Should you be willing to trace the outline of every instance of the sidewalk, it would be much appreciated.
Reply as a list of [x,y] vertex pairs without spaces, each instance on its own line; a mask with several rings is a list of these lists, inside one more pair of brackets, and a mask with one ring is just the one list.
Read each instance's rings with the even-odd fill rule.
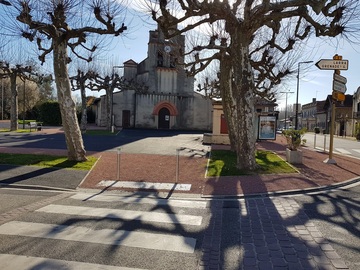
[[[360,159],[351,158],[346,156],[334,155],[337,165],[322,162],[328,157],[327,153],[318,152],[313,149],[303,147],[303,164],[296,166],[298,173],[274,175],[259,175],[209,178],[205,178],[207,159],[198,157],[179,157],[179,169],[178,182],[179,186],[188,184],[192,187],[187,191],[172,190],[172,192],[179,192],[191,194],[199,194],[204,197],[217,196],[244,196],[293,191],[302,192],[309,190],[316,190],[350,181],[360,181]],[[123,154],[119,156],[114,152],[103,152],[98,162],[81,184],[79,188],[98,188],[101,181],[105,180],[109,181],[105,188],[109,190],[120,189],[130,191],[137,189],[142,190],[142,186],[150,182],[155,188],[155,183],[176,183],[176,156],[133,154]],[[285,150],[286,140],[279,134],[275,141],[265,141],[257,143],[257,148],[276,152],[281,157],[285,159]],[[134,188],[116,187],[122,181],[134,182],[138,184]],[[120,165],[118,171],[118,157]],[[220,147],[215,145],[211,148]]]
[[[257,175],[211,178],[206,178],[207,158],[201,155],[185,156],[180,155],[178,161],[176,156],[145,154],[122,153],[118,155],[116,151],[109,151],[94,153],[100,157],[91,171],[85,172],[64,169],[51,171],[31,166],[19,169],[0,166],[0,184],[5,184],[31,186],[42,186],[67,189],[74,189],[78,188],[108,190],[141,191],[176,193],[190,194],[204,197],[221,196],[247,196],[289,192],[302,192],[321,189],[334,185],[340,185],[348,181],[353,182],[360,181],[360,159],[338,155],[334,155],[337,165],[322,162],[328,157],[327,153],[319,152],[310,147],[302,147],[303,155],[303,164],[296,166],[298,173],[286,174]],[[276,152],[279,156],[285,159],[285,138],[278,134],[276,141],[264,141],[257,143],[257,148]],[[0,147],[0,152],[65,155],[65,150]],[[55,130],[45,130],[41,132],[60,132]],[[224,146],[213,145],[213,149]],[[178,176],[176,170],[177,164],[179,164]],[[168,184],[167,188],[158,185]]]

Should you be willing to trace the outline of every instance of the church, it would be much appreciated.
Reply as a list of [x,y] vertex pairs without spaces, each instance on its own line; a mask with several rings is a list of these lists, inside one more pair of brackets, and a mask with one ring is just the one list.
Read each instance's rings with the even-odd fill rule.
[[[124,80],[131,81],[147,86],[140,91],[132,89],[121,89],[121,91],[113,93],[113,122],[116,127],[133,128],[167,129],[186,130],[195,130],[208,131],[212,129],[212,101],[201,94],[194,91],[194,77],[188,76],[184,67],[185,35],[180,35],[170,39],[166,39],[159,28],[156,30],[149,31],[149,37],[147,57],[142,62],[137,63],[131,59],[123,63],[124,73]],[[106,96],[102,96],[97,102],[96,124],[99,126],[106,126]]]

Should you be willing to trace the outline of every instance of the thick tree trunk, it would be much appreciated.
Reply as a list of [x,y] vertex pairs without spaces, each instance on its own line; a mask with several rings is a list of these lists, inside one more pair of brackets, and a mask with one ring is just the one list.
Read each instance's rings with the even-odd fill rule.
[[10,100],[10,131],[16,131],[18,128],[18,93],[16,83],[17,74],[16,73],[12,73],[10,76],[11,97]]
[[236,151],[237,157],[237,167],[240,169],[255,170],[258,166],[255,157],[255,145],[256,139],[254,127],[254,118],[255,114],[254,101],[254,87],[252,71],[250,63],[248,47],[246,43],[241,48],[237,47],[231,51],[231,55],[224,55],[220,65],[220,77],[221,89],[224,113],[227,121],[230,141],[232,150]]
[[82,109],[81,107],[82,115],[81,119],[80,128],[82,133],[86,133],[87,123],[87,104],[86,95],[86,91],[83,85],[81,85],[81,90],[80,88],[81,93]]
[[64,130],[68,153],[68,160],[83,161],[86,161],[85,151],[76,113],[76,106],[71,94],[71,89],[70,80],[68,74],[67,64],[68,58],[66,41],[59,36],[58,40],[53,39],[54,68],[55,79],[59,104],[62,118],[62,123]]

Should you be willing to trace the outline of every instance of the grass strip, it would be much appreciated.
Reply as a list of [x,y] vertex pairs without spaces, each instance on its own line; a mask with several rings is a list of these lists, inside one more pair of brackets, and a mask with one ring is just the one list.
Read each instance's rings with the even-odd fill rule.
[[0,164],[15,165],[25,166],[29,165],[45,167],[64,168],[82,170],[90,170],[94,164],[98,158],[92,156],[88,157],[87,156],[88,160],[83,162],[71,161],[66,157],[47,155],[22,154],[21,154],[0,153]]
[[226,150],[215,150],[211,152],[211,155],[207,175],[208,177],[229,176],[234,176],[256,174],[272,174],[291,173],[295,173],[296,171],[293,167],[274,153],[269,151],[261,151],[263,150],[256,151],[256,161],[260,168],[254,171],[239,170],[236,166],[236,153],[232,151]]

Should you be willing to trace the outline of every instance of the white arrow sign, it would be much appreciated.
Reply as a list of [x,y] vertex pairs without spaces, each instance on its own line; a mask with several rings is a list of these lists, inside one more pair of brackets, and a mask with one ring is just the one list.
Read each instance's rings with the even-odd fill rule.
[[326,59],[322,59],[315,64],[319,69],[324,70],[347,70],[348,68],[348,60],[338,60]]
[[342,83],[345,84],[347,83],[347,78],[335,73],[334,72],[333,77],[334,80]]
[[333,83],[333,91],[337,91],[343,93],[345,93],[347,89],[345,84],[342,83],[334,80]]

